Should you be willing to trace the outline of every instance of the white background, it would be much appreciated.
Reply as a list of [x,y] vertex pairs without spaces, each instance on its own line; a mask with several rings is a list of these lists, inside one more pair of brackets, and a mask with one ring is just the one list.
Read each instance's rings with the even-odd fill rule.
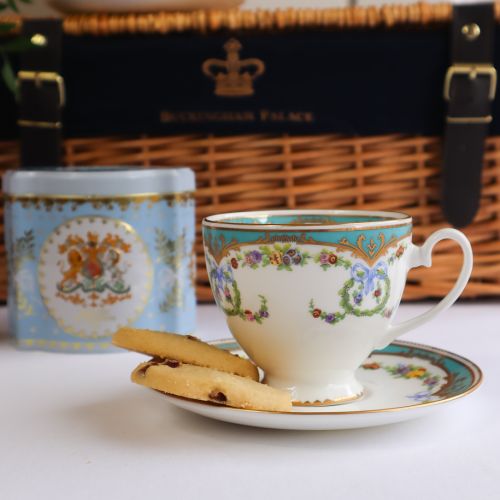
[[[0,338],[0,396],[0,499],[5,500],[191,500],[257,499],[344,500],[499,500],[500,490],[500,305],[498,301],[485,304],[462,303],[454,306],[428,325],[408,334],[404,338],[434,345],[456,352],[476,362],[484,370],[485,381],[478,391],[456,402],[436,407],[435,413],[419,420],[369,429],[309,432],[283,431],[249,428],[205,419],[174,408],[153,392],[129,382],[129,373],[145,357],[133,353],[76,355],[18,351]],[[227,337],[228,333],[222,314],[212,306],[201,306],[199,312],[197,336],[207,339]],[[420,313],[430,305],[403,305],[399,320]],[[5,322],[0,316],[0,324],[5,332]]]

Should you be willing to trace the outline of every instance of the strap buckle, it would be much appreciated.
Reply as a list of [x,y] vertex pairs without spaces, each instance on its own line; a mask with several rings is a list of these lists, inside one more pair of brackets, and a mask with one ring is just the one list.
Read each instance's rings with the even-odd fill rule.
[[55,83],[57,87],[59,99],[59,106],[62,107],[65,105],[65,90],[64,81],[63,77],[59,74],[54,72],[36,71],[25,71],[23,70],[18,72],[18,77],[19,81],[34,81],[36,86],[39,86],[45,83]]
[[450,100],[450,89],[453,78],[457,75],[467,75],[470,79],[474,79],[478,76],[486,76],[490,78],[490,83],[488,97],[490,101],[495,99],[497,83],[497,72],[494,66],[490,64],[467,64],[462,63],[458,64],[454,64],[448,68],[445,78],[444,85],[444,99],[448,101]]
[[487,115],[483,116],[476,117],[458,116],[446,116],[446,123],[457,124],[468,124],[466,125],[475,124],[487,124],[491,123],[493,119],[492,115]]
[[[494,100],[496,94],[497,78],[497,72],[494,66],[490,64],[454,64],[449,67],[445,77],[444,88],[444,99],[450,101],[450,89],[453,78],[457,75],[467,75],[469,79],[473,80],[479,76],[485,76],[489,78],[490,86],[489,84],[488,98],[490,101]],[[446,122],[454,124],[489,124],[492,120],[492,115],[485,116],[446,116]]]

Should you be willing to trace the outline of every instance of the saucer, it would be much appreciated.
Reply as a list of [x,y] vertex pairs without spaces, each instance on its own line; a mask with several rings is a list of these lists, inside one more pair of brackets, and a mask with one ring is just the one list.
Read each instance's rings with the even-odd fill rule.
[[[482,374],[478,366],[465,358],[438,348],[398,340],[382,350],[375,351],[357,371],[357,377],[365,389],[365,395],[356,402],[334,406],[312,407],[295,407],[287,412],[262,411],[233,408],[212,403],[162,393],[158,393],[170,403],[178,407],[196,414],[222,421],[249,426],[278,429],[303,430],[327,430],[361,428],[400,422],[425,416],[436,410],[441,404],[450,402],[473,392],[481,384]],[[234,339],[211,342],[218,347],[242,356],[246,356]]]

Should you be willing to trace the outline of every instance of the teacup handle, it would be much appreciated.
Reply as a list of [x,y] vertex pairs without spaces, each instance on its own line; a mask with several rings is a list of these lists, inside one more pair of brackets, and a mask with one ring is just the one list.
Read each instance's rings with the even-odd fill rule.
[[466,285],[470,277],[473,265],[473,255],[471,245],[469,241],[463,233],[455,229],[449,228],[438,230],[431,234],[422,246],[412,245],[409,261],[409,269],[416,267],[423,266],[430,267],[432,264],[432,252],[435,245],[440,241],[446,239],[450,239],[456,241],[461,247],[463,254],[463,264],[459,275],[451,291],[435,306],[428,311],[416,317],[396,325],[390,325],[388,334],[382,340],[376,348],[383,348],[395,339],[405,333],[418,327],[431,320],[439,314],[450,307],[459,297]]

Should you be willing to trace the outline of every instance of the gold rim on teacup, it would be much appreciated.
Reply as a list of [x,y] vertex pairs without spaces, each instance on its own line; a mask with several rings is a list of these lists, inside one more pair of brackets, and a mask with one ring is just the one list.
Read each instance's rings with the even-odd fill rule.
[[[331,231],[338,230],[346,231],[361,229],[376,229],[380,227],[396,227],[412,224],[412,217],[406,213],[389,211],[353,210],[302,210],[280,210],[236,212],[213,215],[203,218],[203,226],[250,230],[260,229],[265,230],[310,230],[317,227],[319,232],[325,230]],[[272,223],[266,221],[272,216],[293,216],[296,215],[298,220],[285,223]],[[335,222],[334,217],[345,217],[354,216],[366,217],[368,220],[343,222]],[[313,221],[300,219],[305,216],[323,216],[325,220]],[[248,221],[241,222],[233,219],[248,219]],[[325,218],[331,218],[331,221],[326,221]]]

